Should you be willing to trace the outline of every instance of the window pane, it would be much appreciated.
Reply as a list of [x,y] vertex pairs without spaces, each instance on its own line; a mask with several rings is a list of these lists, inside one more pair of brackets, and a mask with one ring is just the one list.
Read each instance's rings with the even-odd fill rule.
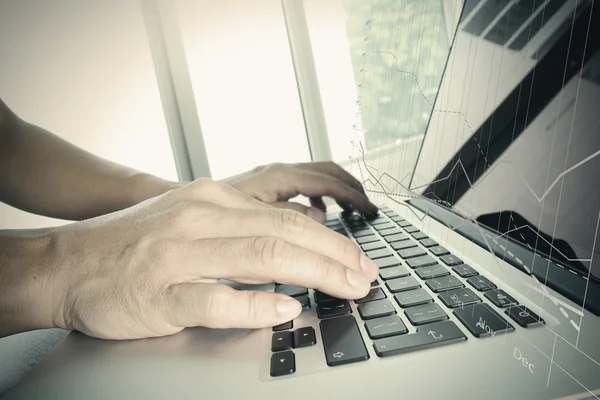
[[362,150],[367,153],[366,162],[380,173],[386,172],[398,181],[412,172],[437,94],[449,51],[451,40],[448,27],[460,15],[460,7],[451,1],[425,0],[305,0],[306,12],[334,160],[341,162],[366,181],[368,171],[360,167]]
[[310,155],[282,8],[280,0],[258,0],[250,2],[243,0],[177,0],[176,5],[201,126],[213,179],[219,179],[251,169],[257,165],[273,162],[299,162],[310,161]]

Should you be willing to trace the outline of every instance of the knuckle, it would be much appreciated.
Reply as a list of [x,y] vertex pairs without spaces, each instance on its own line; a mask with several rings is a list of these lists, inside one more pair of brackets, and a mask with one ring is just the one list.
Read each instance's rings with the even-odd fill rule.
[[248,292],[243,292],[245,296],[245,301],[241,302],[243,306],[240,311],[244,313],[242,318],[249,320],[253,320],[260,319],[262,313],[264,308],[260,304],[260,300],[257,292],[251,291],[246,291]]
[[208,178],[199,178],[193,182],[188,186],[190,192],[193,197],[198,198],[203,198],[211,194],[218,194],[222,189],[222,185]]
[[203,325],[209,328],[213,328],[217,327],[217,322],[219,321],[220,317],[228,315],[230,311],[228,304],[228,294],[218,286],[214,285],[210,285],[213,286],[207,294],[204,302],[202,302],[201,311]]
[[279,163],[275,162],[277,163],[272,163],[267,165],[264,169],[270,171],[277,171],[281,170],[286,166],[282,163]]
[[306,216],[300,212],[292,209],[282,209],[280,210],[273,210],[274,216],[274,223],[276,232],[283,236],[294,235],[299,235],[306,231],[307,225]]
[[289,253],[289,247],[285,241],[275,237],[256,237],[253,242],[254,249],[254,253],[260,265],[264,267],[277,267],[283,264]]

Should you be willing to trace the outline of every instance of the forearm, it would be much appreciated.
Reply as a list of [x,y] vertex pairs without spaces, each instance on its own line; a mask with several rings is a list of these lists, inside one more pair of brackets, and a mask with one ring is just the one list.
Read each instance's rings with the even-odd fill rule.
[[56,301],[59,297],[57,291],[58,287],[51,278],[56,276],[52,259],[49,255],[51,244],[49,230],[15,231],[0,231],[0,337],[26,331],[55,327]]
[[105,214],[129,207],[149,198],[163,193],[180,185],[105,160],[91,154],[65,141],[48,131],[19,119],[0,101],[0,115],[0,201],[29,212],[62,219],[81,220]]

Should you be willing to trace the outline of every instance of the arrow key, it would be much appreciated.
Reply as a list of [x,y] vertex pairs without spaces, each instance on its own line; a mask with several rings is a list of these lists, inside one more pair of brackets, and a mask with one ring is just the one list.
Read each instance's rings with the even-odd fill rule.
[[297,329],[294,333],[294,347],[296,348],[307,347],[312,346],[316,344],[316,338],[314,329],[311,327],[305,327]]
[[292,332],[288,331],[281,331],[273,334],[272,339],[272,343],[271,348],[273,352],[285,350],[293,348],[294,342],[294,338]]
[[291,351],[286,351],[273,354],[271,358],[270,375],[274,377],[291,374],[296,371],[295,360],[295,354]]

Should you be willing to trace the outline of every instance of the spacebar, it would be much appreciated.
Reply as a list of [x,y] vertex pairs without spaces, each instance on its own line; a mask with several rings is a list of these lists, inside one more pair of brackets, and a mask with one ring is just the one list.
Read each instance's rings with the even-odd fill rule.
[[334,366],[370,359],[366,348],[354,316],[349,315],[322,320],[320,326],[327,365]]
[[420,350],[428,348],[467,340],[466,337],[453,321],[445,321],[422,326],[417,333],[407,335],[391,337],[374,341],[373,345],[376,353],[380,357],[390,356],[411,351]]

